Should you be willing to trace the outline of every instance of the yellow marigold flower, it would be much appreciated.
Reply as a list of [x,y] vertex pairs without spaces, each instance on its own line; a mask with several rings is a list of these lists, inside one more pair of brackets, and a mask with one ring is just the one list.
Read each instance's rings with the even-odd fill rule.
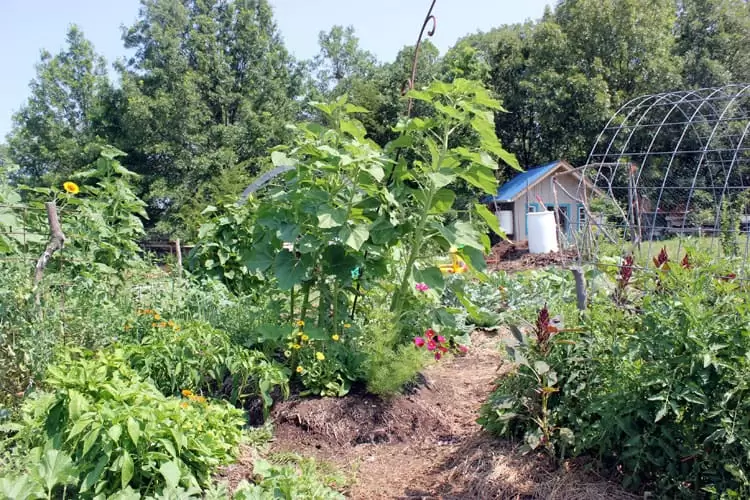
[[74,195],[79,193],[80,189],[78,185],[73,182],[69,181],[63,183],[63,187],[65,191],[69,193]]
[[298,373],[302,373],[304,370],[302,366],[297,366],[296,371]]
[[351,328],[351,324],[346,323],[345,325],[344,323],[344,328]]
[[167,323],[162,321],[163,322],[159,323],[159,327],[163,328],[167,326]]
[[300,349],[301,347],[301,345],[297,344],[293,344],[292,347],[294,349]]
[[309,340],[309,336],[305,334],[301,336],[301,340],[303,341],[307,341]]
[[187,389],[183,389],[181,392],[181,394],[185,397],[189,397],[193,395],[192,391]]
[[189,404],[186,402],[182,402],[180,405],[181,408],[185,409],[189,407]]
[[340,337],[338,334],[335,334],[332,336],[332,340],[337,341],[339,341]]
[[171,327],[175,327],[177,325],[173,322],[175,321],[169,320],[167,323],[167,325]]
[[304,327],[305,326],[305,322],[303,320],[300,320],[296,321],[296,326],[300,327]]
[[321,352],[316,352],[316,356],[317,360],[321,361],[325,360],[325,355]]
[[153,314],[154,320],[158,321],[161,320],[161,316],[157,313],[155,313]]
[[157,323],[156,322],[152,322],[151,325],[151,327],[157,327]]

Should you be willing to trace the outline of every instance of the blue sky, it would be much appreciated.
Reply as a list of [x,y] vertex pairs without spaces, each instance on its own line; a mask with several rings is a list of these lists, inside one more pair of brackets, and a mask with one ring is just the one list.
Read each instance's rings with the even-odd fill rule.
[[[35,74],[35,67],[42,49],[55,53],[63,47],[67,27],[73,23],[78,24],[109,64],[126,54],[120,39],[122,25],[130,25],[137,18],[139,0],[0,0],[0,113],[0,140],[10,131],[12,114],[20,108],[28,96],[28,84]],[[335,24],[355,26],[362,47],[372,52],[382,61],[392,60],[400,48],[414,43],[431,0],[270,0],[274,7],[278,26],[289,50],[298,58],[307,59],[317,54],[317,34]],[[443,53],[459,38],[466,34],[489,29],[496,26],[540,17],[546,5],[554,4],[551,0],[438,0],[434,12],[437,18],[437,31],[432,40]]]

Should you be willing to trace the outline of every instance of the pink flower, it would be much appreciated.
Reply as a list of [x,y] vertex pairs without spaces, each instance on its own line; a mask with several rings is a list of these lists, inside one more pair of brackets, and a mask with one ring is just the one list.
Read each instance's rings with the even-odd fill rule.
[[418,283],[416,283],[415,287],[417,291],[423,292],[427,292],[425,291],[429,290],[429,286],[422,282]]
[[440,360],[442,356],[440,352],[436,352],[434,356],[435,358],[435,360]]
[[445,343],[446,339],[442,336],[440,334],[437,338],[437,341],[440,343]]
[[416,346],[421,348],[422,347],[425,345],[425,340],[421,337],[415,337],[414,340],[414,342]]
[[458,348],[464,354],[468,352],[468,348],[467,347],[463,345],[459,345]]
[[435,350],[437,346],[435,342],[431,340],[427,343],[427,348],[429,351],[433,351]]

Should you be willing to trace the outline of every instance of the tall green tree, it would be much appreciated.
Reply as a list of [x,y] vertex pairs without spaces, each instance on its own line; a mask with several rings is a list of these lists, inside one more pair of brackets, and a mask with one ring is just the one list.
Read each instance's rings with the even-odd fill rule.
[[164,230],[172,231],[176,227],[188,232],[198,211],[218,195],[212,185],[235,185],[237,193],[242,190],[242,179],[262,169],[269,149],[288,137],[284,127],[298,112],[297,98],[301,83],[300,70],[284,47],[274,21],[271,8],[266,0],[143,0],[138,21],[124,33],[125,46],[136,51],[135,56],[121,69],[123,85],[123,124],[127,133],[120,147],[128,153],[127,164],[144,176],[148,184],[147,196],[152,214],[162,218]]
[[30,84],[31,95],[23,106],[13,117],[13,127],[8,137],[8,157],[21,167],[20,174],[29,182],[39,182],[44,178],[55,179],[68,176],[72,172],[88,164],[98,156],[103,140],[99,136],[105,111],[103,106],[104,98],[110,91],[104,59],[96,53],[93,46],[78,27],[72,25],[67,32],[65,49],[55,55],[43,50],[40,61],[36,68],[36,75]]
[[310,64],[315,77],[316,86],[323,98],[337,97],[349,91],[353,83],[371,78],[378,68],[378,64],[375,55],[359,47],[359,40],[355,33],[354,27],[350,26],[346,27],[335,25],[327,32],[323,31],[319,33],[318,41],[320,49],[319,53]]
[[747,49],[750,45],[750,3],[745,0],[680,0],[678,3],[677,40],[676,53],[684,62],[683,78],[687,85],[694,88],[719,86],[732,82],[750,82],[750,54]]

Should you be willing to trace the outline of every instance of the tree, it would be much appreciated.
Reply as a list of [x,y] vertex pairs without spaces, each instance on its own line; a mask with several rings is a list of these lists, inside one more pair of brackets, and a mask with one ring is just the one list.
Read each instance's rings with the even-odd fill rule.
[[299,112],[295,98],[300,92],[301,72],[284,47],[273,20],[272,11],[266,0],[142,0],[139,20],[123,34],[126,47],[136,49],[136,54],[121,70],[123,84],[122,113],[126,135],[119,147],[129,154],[126,161],[130,168],[144,175],[148,186],[147,197],[152,215],[168,218],[161,225],[165,231],[173,232],[175,227],[190,233],[194,213],[213,200],[197,194],[215,192],[200,187],[221,178],[224,171],[256,173],[265,165],[268,149],[284,141],[287,136],[285,125]]
[[103,58],[96,54],[93,46],[78,27],[72,25],[67,32],[65,48],[55,56],[44,50],[36,70],[36,76],[30,84],[31,95],[26,103],[13,118],[13,128],[8,137],[8,157],[22,168],[19,174],[31,182],[40,182],[43,177],[62,178],[90,163],[98,156],[103,140],[98,134],[104,114],[103,99],[110,89]]
[[328,32],[321,31],[318,38],[320,51],[311,64],[316,77],[316,87],[323,97],[327,99],[338,97],[350,90],[353,83],[359,81],[363,81],[371,77],[376,70],[378,65],[375,57],[371,52],[359,48],[359,39],[356,37],[353,26],[343,27],[335,24]]
[[676,54],[684,60],[683,76],[686,84],[693,88],[720,86],[732,82],[750,82],[750,56],[747,51],[750,41],[750,4],[745,0],[680,0],[678,12]]

